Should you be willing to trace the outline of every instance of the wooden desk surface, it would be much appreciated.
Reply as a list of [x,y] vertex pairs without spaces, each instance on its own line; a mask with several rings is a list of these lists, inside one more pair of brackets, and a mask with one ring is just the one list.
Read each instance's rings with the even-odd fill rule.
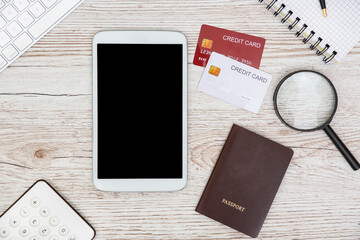
[[[252,239],[245,235],[201,215],[194,211],[232,124],[237,124],[294,149],[295,154],[264,224],[258,239],[360,239],[360,173],[352,170],[323,131],[305,133],[292,131],[279,122],[272,108],[272,96],[275,86],[287,73],[302,69],[312,69],[324,73],[332,80],[338,91],[340,105],[331,125],[356,157],[360,160],[360,77],[360,44],[356,46],[340,65],[324,65],[320,58],[282,25],[257,0],[205,0],[201,1],[183,0],[130,1],[114,0],[85,0],[84,3],[0,75],[0,212],[4,211],[36,180],[42,178],[48,180],[97,230],[97,239]],[[94,34],[102,30],[174,30],[183,32],[188,37],[189,101],[188,185],[182,191],[170,193],[106,193],[98,191],[92,185],[92,62],[91,44]],[[203,23],[262,37],[267,39],[260,69],[273,75],[273,80],[258,115],[243,110],[200,92],[196,89],[204,69],[192,64],[196,44],[200,28]],[[114,157],[126,160],[126,150],[120,150]],[[121,148],[121,136],[116,136],[112,139],[119,142]]]

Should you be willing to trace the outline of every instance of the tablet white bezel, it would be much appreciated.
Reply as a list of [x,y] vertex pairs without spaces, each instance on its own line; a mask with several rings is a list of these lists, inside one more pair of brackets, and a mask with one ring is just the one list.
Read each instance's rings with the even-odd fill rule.
[[[181,32],[167,31],[104,31],[96,34],[93,39],[93,115],[93,182],[96,188],[103,191],[133,191],[137,192],[150,191],[175,191],[180,190],[185,187],[187,180],[187,41],[185,36]],[[97,116],[98,112],[97,105],[97,43],[128,44],[183,44],[183,154],[182,161],[183,171],[181,179],[99,179],[97,175],[98,171],[97,167],[98,161],[98,153]]]

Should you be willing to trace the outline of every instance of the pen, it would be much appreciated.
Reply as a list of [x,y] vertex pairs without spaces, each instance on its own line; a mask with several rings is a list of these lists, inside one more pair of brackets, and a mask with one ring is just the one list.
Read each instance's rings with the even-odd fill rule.
[[327,17],[327,13],[326,8],[325,0],[320,0],[320,4],[323,12],[324,17],[326,18]]

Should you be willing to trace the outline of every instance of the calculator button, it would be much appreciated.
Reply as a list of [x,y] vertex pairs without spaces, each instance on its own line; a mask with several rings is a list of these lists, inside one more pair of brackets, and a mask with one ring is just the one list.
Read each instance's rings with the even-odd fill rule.
[[6,228],[2,227],[1,229],[0,227],[0,236],[1,238],[5,238],[9,236],[10,232],[11,231]]
[[57,240],[61,239],[57,236],[54,235],[50,237],[49,240]]
[[47,217],[50,213],[50,209],[46,207],[42,207],[40,210],[40,215],[43,217]]
[[30,205],[35,208],[37,208],[40,204],[40,199],[36,197],[32,198],[30,201]]
[[41,236],[45,236],[49,235],[50,231],[50,229],[46,226],[42,226],[41,228],[40,226],[39,232]]
[[40,221],[41,220],[37,217],[32,217],[30,220],[30,225],[33,227],[35,227],[39,225]]
[[59,229],[59,234],[63,236],[67,235],[69,232],[69,230],[67,226],[61,226]]
[[67,239],[70,240],[78,240],[79,239],[76,235],[72,235]]
[[28,209],[30,208],[24,207],[20,210],[20,215],[23,217],[28,217],[30,214],[30,210]]
[[49,220],[49,224],[54,227],[59,225],[60,221],[58,217],[56,216],[52,216]]
[[30,240],[40,240],[40,238],[36,236],[33,236],[28,239]]
[[26,227],[21,227],[19,231],[20,236],[25,237],[27,237],[29,234],[29,229]]
[[9,225],[10,223],[10,226],[15,228],[19,226],[20,224],[20,220],[16,217],[12,217],[10,220]]

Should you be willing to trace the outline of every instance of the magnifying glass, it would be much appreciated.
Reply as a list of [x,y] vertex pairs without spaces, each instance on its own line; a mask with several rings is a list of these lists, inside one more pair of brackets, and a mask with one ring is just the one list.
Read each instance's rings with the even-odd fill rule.
[[276,114],[284,124],[293,129],[300,131],[311,131],[323,129],[350,165],[353,170],[358,170],[360,167],[359,163],[329,125],[336,111],[338,103],[338,99],[336,90],[334,86],[328,78],[322,74],[314,71],[305,70],[294,72],[289,74],[282,79],[276,88],[274,94],[274,106]]

